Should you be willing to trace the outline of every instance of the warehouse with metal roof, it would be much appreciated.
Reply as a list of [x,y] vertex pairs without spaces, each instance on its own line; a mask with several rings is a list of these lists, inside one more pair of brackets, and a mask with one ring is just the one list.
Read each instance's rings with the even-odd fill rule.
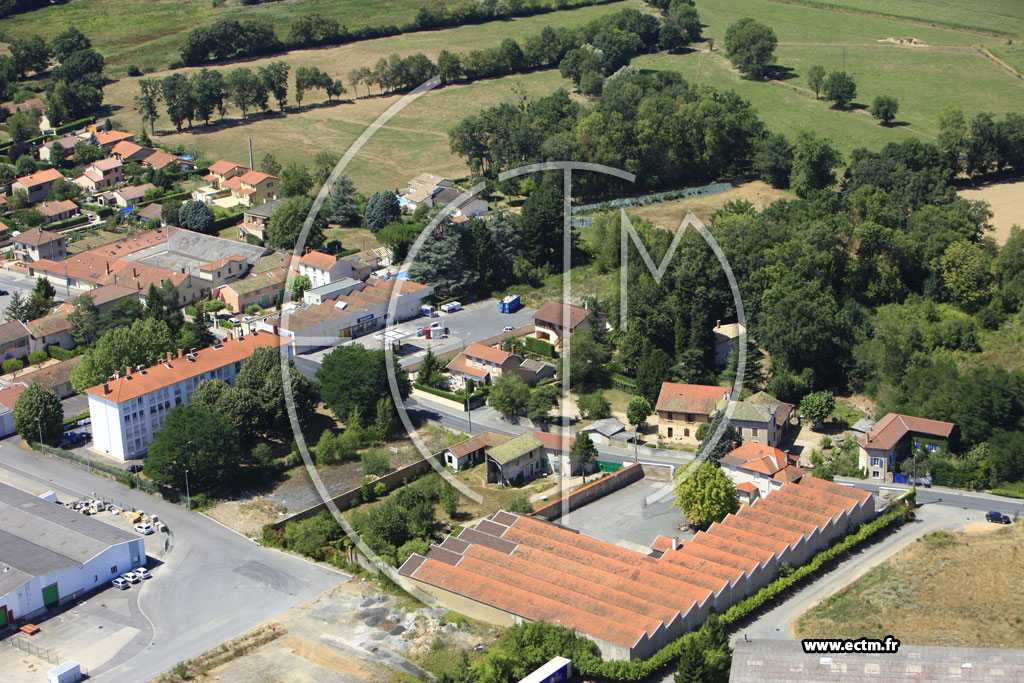
[[430,547],[425,555],[413,554],[398,571],[403,580],[435,597],[445,607],[501,626],[540,620],[569,627],[594,641],[604,658],[618,660],[645,659],[685,632],[699,627],[714,608],[719,614],[773,580],[781,563],[799,566],[842,536],[874,516],[873,494],[830,482],[805,477],[801,482],[784,486],[686,541],[664,545],[664,551],[645,554],[599,540],[539,518],[502,511]]
[[53,503],[6,484],[0,483],[0,629],[16,622],[32,618],[49,608],[74,599],[145,563],[146,557],[143,539],[135,534]]

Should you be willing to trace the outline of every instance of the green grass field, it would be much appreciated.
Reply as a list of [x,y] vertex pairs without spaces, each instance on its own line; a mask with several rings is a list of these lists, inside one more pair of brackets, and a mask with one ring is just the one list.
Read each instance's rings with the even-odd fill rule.
[[[1024,15],[1019,0],[903,0],[821,0],[821,4],[831,5],[859,12],[866,12],[899,17],[930,24],[940,24],[980,31],[987,31],[1003,34],[1024,35]],[[807,0],[811,4],[816,4],[817,0]]]
[[373,26],[402,25],[412,20],[420,8],[431,4],[430,0],[281,0],[245,7],[237,0],[231,0],[215,9],[210,0],[76,0],[3,19],[2,31],[5,35],[14,38],[36,33],[48,39],[58,31],[73,25],[78,27],[107,59],[109,75],[118,76],[125,74],[129,65],[135,65],[144,71],[164,69],[176,59],[185,35],[193,28],[224,18],[239,20],[255,17],[270,17],[281,39],[286,39],[292,19],[311,12],[325,14],[351,29]]
[[1024,44],[1018,43],[1010,44],[994,45],[987,47],[991,52],[1004,61],[1019,72],[1024,73]]

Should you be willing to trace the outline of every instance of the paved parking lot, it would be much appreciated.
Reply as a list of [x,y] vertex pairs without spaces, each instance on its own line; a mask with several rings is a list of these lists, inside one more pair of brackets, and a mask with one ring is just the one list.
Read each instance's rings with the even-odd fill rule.
[[[397,325],[394,329],[414,333],[403,341],[403,349],[401,353],[401,365],[407,365],[419,361],[429,345],[437,354],[467,346],[471,343],[501,334],[505,326],[517,328],[532,324],[536,309],[523,308],[512,314],[499,313],[497,300],[487,300],[465,306],[462,310],[448,314],[443,313],[433,318],[422,317]],[[415,337],[414,330],[439,321],[449,328],[448,338],[427,340],[423,337]],[[374,332],[346,343],[356,343],[372,349],[382,348],[382,341],[374,338]],[[326,349],[302,356],[318,363],[332,349]]]
[[683,539],[691,538],[693,534],[679,528],[685,521],[677,508],[672,508],[673,497],[669,496],[645,506],[645,499],[664,488],[665,482],[642,479],[574,511],[556,522],[603,541],[643,552],[649,551],[649,546],[658,534]]

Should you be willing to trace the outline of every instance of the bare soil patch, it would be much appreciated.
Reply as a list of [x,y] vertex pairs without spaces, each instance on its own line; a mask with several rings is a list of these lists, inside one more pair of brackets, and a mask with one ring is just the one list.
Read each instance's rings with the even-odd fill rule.
[[1006,243],[1013,225],[1024,226],[1024,179],[1010,182],[994,183],[975,189],[967,189],[957,192],[961,197],[974,200],[980,200],[988,202],[993,213],[992,223],[994,230],[992,236],[998,244],[1002,245]]
[[797,638],[883,638],[890,633],[903,642],[918,645],[998,648],[1019,648],[1024,646],[1024,595],[1020,583],[1024,570],[1024,524],[1017,523],[1009,526],[986,525],[993,530],[980,531],[979,525],[971,525],[971,532],[936,532],[921,538],[847,588],[805,613],[797,622],[794,630]]
[[877,42],[882,43],[890,43],[899,45],[903,45],[919,47],[930,47],[929,43],[924,42],[912,37],[907,38],[893,37],[888,37],[890,38],[878,39]]
[[628,210],[628,214],[649,220],[657,226],[674,232],[680,225],[687,211],[691,211],[704,222],[710,221],[712,214],[731,201],[745,200],[751,202],[760,211],[775,201],[781,199],[792,199],[796,196],[785,190],[779,190],[762,181],[753,181],[739,185],[735,189],[715,194],[672,200]]

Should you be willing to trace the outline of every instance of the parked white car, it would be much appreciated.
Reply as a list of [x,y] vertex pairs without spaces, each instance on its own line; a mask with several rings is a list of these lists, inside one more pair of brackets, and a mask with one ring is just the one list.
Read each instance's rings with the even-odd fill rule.
[[154,534],[154,530],[151,524],[145,523],[135,524],[134,529],[141,534],[146,535]]
[[128,582],[132,584],[141,582],[140,578],[134,571],[130,571],[123,574],[121,578]]
[[134,570],[135,575],[140,579],[144,580],[153,577],[146,567],[140,567]]
[[450,302],[445,304],[440,307],[441,311],[448,313],[452,313],[458,311],[462,309],[462,304],[459,302]]
[[121,590],[125,590],[130,587],[130,583],[121,577],[117,577],[110,582],[115,587]]

